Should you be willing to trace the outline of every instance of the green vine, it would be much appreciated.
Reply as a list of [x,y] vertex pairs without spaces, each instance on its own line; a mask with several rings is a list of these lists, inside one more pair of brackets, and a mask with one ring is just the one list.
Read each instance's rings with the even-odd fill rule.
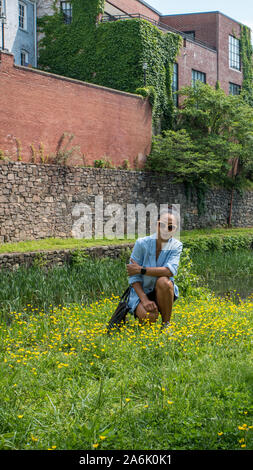
[[[173,111],[172,90],[171,91],[173,64],[178,53],[182,40],[179,35],[172,33],[164,33],[148,21],[140,19],[131,19],[102,23],[98,21],[99,14],[104,10],[104,0],[72,0],[72,24],[65,24],[63,20],[63,13],[58,11],[55,1],[53,7],[54,13],[51,17],[47,15],[38,19],[39,32],[43,33],[43,37],[39,42],[39,68],[54,73],[86,81],[127,92],[143,94],[140,90],[146,88],[148,98],[152,105],[153,122],[157,125],[161,120],[165,129]],[[147,63],[146,80],[144,88],[144,72],[143,63]]]
[[241,25],[241,58],[243,70],[243,77],[242,94],[246,102],[252,106],[253,106],[253,49],[251,43],[251,29],[244,25]]
[[206,206],[205,205],[205,195],[207,191],[207,186],[205,185],[200,184],[196,186],[197,200],[198,216],[204,215],[205,213]]

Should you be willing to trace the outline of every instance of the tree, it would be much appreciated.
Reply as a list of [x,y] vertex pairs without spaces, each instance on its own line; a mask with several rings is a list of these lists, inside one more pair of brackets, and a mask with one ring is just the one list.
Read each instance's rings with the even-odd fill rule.
[[231,199],[231,206],[234,188],[240,191],[248,184],[249,180],[253,182],[253,108],[247,104],[241,96],[227,96],[223,90],[218,87],[215,89],[198,81],[194,87],[185,87],[177,93],[185,98],[181,107],[176,110],[172,129],[163,131],[161,135],[153,137],[152,150],[146,161],[146,169],[166,173],[172,173],[176,182],[183,182],[194,187],[204,193],[208,186],[217,184],[232,190]]
[[[173,129],[165,131],[159,136],[154,137],[151,153],[147,159],[146,168],[163,172],[174,172],[176,181],[187,181],[197,184],[201,182],[206,184],[219,183],[226,187],[241,187],[248,178],[252,180],[253,162],[253,108],[245,103],[241,96],[227,96],[221,88],[215,89],[209,85],[199,82],[193,87],[185,87],[177,93],[185,97],[182,107],[176,111],[173,125]],[[234,159],[238,160],[236,179],[231,179],[231,166]]]

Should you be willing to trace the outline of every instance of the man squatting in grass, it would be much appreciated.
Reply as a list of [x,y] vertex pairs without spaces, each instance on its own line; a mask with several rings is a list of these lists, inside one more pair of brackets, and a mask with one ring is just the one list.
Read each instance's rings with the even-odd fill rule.
[[131,289],[128,301],[128,305],[130,309],[129,313],[133,314],[142,323],[147,320],[150,323],[156,322],[160,312],[162,319],[162,329],[166,330],[170,328],[170,320],[172,312],[173,303],[179,296],[179,290],[174,281],[174,277],[177,273],[181,253],[183,248],[183,244],[173,236],[179,225],[179,215],[175,210],[169,209],[161,211],[160,218],[157,223],[157,227],[156,232],[151,235],[136,240],[130,259],[130,263],[126,267]]

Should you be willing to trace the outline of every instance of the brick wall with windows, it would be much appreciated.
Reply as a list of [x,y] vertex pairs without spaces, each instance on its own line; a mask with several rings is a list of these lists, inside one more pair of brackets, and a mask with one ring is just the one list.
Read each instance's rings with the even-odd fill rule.
[[[231,58],[229,51],[230,36],[234,38],[240,38],[240,24],[233,20],[225,16],[220,14],[219,17],[219,39],[218,48],[219,70],[219,79],[221,87],[228,95],[229,91],[229,82],[236,84],[234,85],[242,86],[243,79],[242,68],[239,70],[235,68],[230,67],[229,59]],[[237,61],[236,57],[235,52],[233,52],[233,58],[234,64],[235,66]]]
[[209,13],[190,14],[174,15],[165,15],[160,17],[160,21],[170,26],[179,31],[195,33],[195,40],[199,40],[215,48],[217,43],[216,30],[216,24],[217,18],[216,12],[211,12]]
[[[198,13],[181,15],[170,15],[162,16],[159,20],[181,32],[190,32],[195,34],[195,44],[185,40],[186,48],[181,49],[179,62],[179,87],[191,84],[190,69],[196,70],[206,74],[206,82],[214,87],[218,79],[221,87],[228,95],[232,89],[230,83],[236,85],[238,90],[242,86],[243,76],[238,51],[238,47],[240,43],[240,23],[219,12]],[[201,41],[212,48],[216,48],[216,52],[206,49],[196,42]],[[234,86],[233,90],[237,89]]]
[[[176,61],[178,65],[178,88],[180,89],[183,87],[192,85],[193,71],[195,71],[204,74],[207,83],[214,87],[216,85],[217,73],[217,53],[213,50],[202,46],[192,41],[184,41],[184,44],[180,51]],[[179,97],[179,104],[183,102],[184,97]]]

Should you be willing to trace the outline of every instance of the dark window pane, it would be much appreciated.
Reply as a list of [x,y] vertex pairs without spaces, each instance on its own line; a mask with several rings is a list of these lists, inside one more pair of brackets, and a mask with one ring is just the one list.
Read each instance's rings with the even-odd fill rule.
[[239,95],[241,91],[241,86],[230,82],[229,85],[229,94],[234,95]]
[[177,91],[178,91],[178,64],[174,62],[173,67],[172,85],[173,99],[175,107],[176,106],[178,106],[178,95],[173,93]]
[[24,5],[23,5],[19,3],[19,27],[23,29],[24,29],[25,19],[25,9]]
[[202,72],[196,70],[192,70],[192,86],[196,86],[195,85],[197,81],[202,81],[200,82],[206,83],[206,74]]
[[72,20],[72,6],[71,2],[67,2],[63,1],[61,3],[61,10],[63,13],[64,18],[64,22],[67,24],[70,24]]
[[188,35],[191,39],[195,40],[195,31],[183,31],[184,33]]

